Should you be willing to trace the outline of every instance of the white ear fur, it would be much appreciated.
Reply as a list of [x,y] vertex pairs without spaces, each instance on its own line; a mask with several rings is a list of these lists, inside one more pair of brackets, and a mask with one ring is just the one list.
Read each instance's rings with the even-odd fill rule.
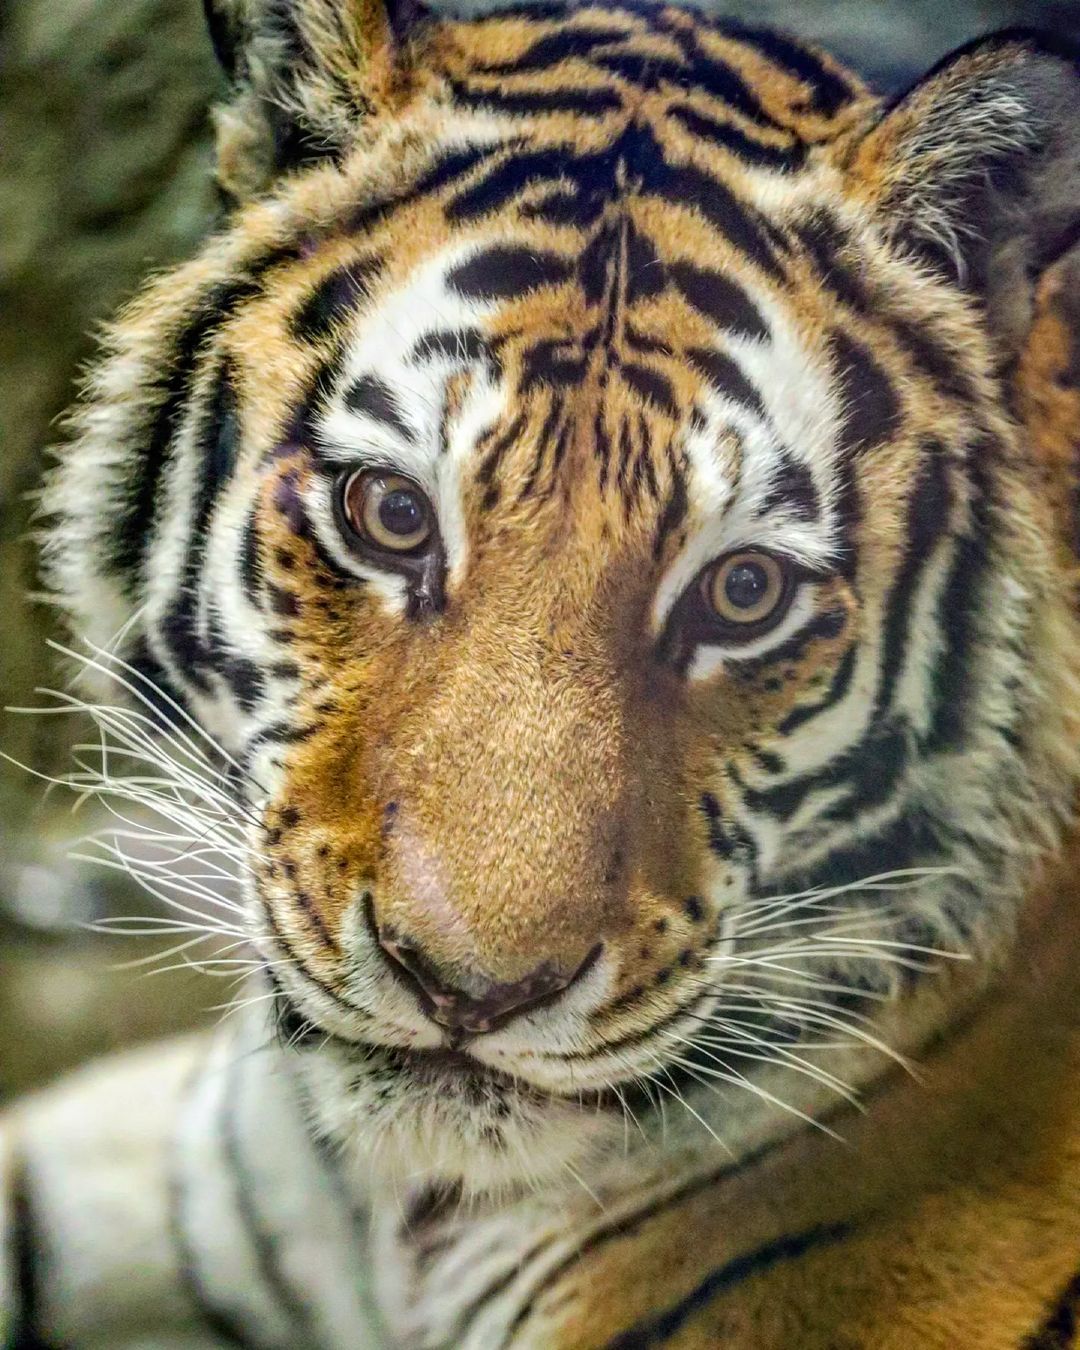
[[995,311],[1005,343],[1026,331],[1023,310],[1029,305],[1034,278],[1077,240],[1080,223],[1080,66],[1075,52],[1055,39],[1013,30],[976,43],[949,57],[886,112],[855,152],[862,174],[873,183],[887,231],[985,301]]

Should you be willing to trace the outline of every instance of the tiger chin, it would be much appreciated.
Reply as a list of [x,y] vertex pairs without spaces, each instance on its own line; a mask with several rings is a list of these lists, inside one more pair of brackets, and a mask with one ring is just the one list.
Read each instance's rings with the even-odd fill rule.
[[467,19],[374,0],[210,0],[210,33],[233,87],[217,118],[223,221],[195,259],[150,284],[112,326],[43,493],[44,568],[98,687],[102,758],[77,783],[151,822],[103,843],[105,860],[139,873],[166,907],[147,921],[250,978],[219,1032],[91,1068],[8,1113],[0,1143],[0,1304],[14,1346],[189,1347],[787,1347],[1041,1346],[1072,1318],[1080,1243],[1077,826],[1079,751],[1080,79],[1074,54],[1051,37],[1012,31],[962,49],[888,106],[835,59],[782,35],[670,7],[538,5]]

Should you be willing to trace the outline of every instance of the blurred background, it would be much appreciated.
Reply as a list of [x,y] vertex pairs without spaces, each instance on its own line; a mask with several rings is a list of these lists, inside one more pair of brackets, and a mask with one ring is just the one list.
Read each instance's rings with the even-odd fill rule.
[[[29,528],[31,501],[59,415],[70,401],[96,325],[130,295],[143,275],[191,254],[215,217],[208,107],[223,91],[195,0],[5,0],[0,5],[0,484],[0,706],[42,703],[35,690],[66,681],[46,640],[56,635],[50,609],[35,598],[35,563]],[[86,925],[110,916],[154,913],[156,904],[124,878],[70,859],[72,836],[94,822],[71,817],[71,799],[0,759],[0,1101],[112,1047],[190,1026],[216,1013],[229,984],[186,969],[152,976],[117,967],[154,949],[145,939],[110,939],[89,932]],[[757,0],[717,3],[710,9],[807,35],[845,57],[882,91],[896,92],[946,52],[982,32],[1024,23],[1080,38],[1080,0],[878,0]],[[44,775],[66,772],[78,728],[70,719],[2,715],[0,752]]]

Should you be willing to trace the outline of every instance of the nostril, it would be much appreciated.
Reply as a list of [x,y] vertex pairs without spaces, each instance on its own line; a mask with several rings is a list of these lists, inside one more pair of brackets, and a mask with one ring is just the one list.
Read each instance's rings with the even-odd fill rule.
[[391,967],[399,977],[407,980],[418,995],[425,1013],[438,1024],[454,1032],[478,1035],[497,1030],[513,1017],[551,1003],[594,965],[600,954],[600,943],[568,975],[553,962],[543,963],[523,978],[514,982],[478,981],[478,992],[470,993],[450,985],[422,951],[399,935],[376,927],[377,940]]

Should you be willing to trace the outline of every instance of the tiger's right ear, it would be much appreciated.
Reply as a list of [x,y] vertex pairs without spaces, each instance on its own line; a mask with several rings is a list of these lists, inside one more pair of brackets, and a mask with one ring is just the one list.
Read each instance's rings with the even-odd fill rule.
[[232,85],[231,97],[216,110],[219,183],[230,196],[241,200],[269,188],[280,174],[321,159],[338,157],[345,151],[366,118],[401,101],[408,87],[410,40],[429,15],[419,0],[203,0],[208,30],[217,56]]

